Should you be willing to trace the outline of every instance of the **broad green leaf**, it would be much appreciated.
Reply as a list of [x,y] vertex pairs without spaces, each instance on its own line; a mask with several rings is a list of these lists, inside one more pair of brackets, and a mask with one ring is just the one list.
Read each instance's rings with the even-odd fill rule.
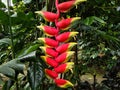
[[42,80],[45,75],[44,74],[42,66],[39,62],[33,62],[35,63],[31,63],[29,68],[28,69],[28,76],[27,74],[28,78],[29,81],[30,85],[30,86],[32,90],[39,90],[40,86],[41,83],[42,85]]
[[11,78],[15,78],[15,71],[17,71],[23,73],[23,71],[25,68],[25,64],[22,62],[29,61],[33,61],[31,60],[36,61],[35,58],[36,60],[36,52],[35,51],[33,52],[28,54],[22,57],[18,58],[16,58],[8,62],[4,63],[1,65],[0,66],[0,73],[1,73]]
[[40,44],[34,44],[36,45],[32,45],[23,49],[18,53],[17,57],[20,57],[32,52],[38,49],[39,45]]
[[3,44],[11,45],[11,40],[8,38],[2,38],[4,39],[0,39],[0,45],[5,45]]

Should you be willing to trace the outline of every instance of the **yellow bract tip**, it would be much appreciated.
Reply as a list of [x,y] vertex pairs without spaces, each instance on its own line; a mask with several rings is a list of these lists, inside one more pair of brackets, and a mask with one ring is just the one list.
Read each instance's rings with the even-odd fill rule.
[[72,21],[70,22],[73,22],[77,20],[81,19],[81,17],[76,17],[72,18]]
[[67,69],[72,69],[74,66],[74,62],[70,62],[66,63],[67,65]]
[[43,59],[46,59],[46,56],[39,56]]
[[39,28],[41,30],[42,29],[43,31],[44,27],[45,26],[41,25],[36,27]]
[[35,11],[36,14],[42,14],[42,11]]
[[46,47],[42,46],[38,47],[45,51],[46,49]]
[[66,88],[75,86],[69,81],[67,79],[65,84],[60,86],[62,88]]
[[76,0],[74,4],[75,4],[75,5],[86,1],[88,0]]
[[37,39],[44,42],[45,38],[39,38]]
[[71,51],[67,52],[68,56],[67,54],[68,57],[73,55],[75,52],[74,51]]
[[76,36],[79,32],[70,32],[70,37]]
[[73,42],[71,42],[70,45],[71,46],[77,45],[77,43]]

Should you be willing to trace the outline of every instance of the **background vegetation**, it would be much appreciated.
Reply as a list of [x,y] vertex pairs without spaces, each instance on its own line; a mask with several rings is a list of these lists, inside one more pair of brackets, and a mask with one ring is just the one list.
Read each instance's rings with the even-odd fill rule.
[[[57,90],[61,89],[57,87],[46,79],[43,70],[46,66],[39,57],[42,53],[39,47],[42,44],[36,38],[43,36],[43,33],[38,30],[36,26],[42,23],[51,24],[45,22],[43,18],[35,14],[34,12],[40,10],[45,10],[49,11],[56,12],[54,4],[55,0],[13,0],[13,6],[5,6],[3,2],[0,0],[0,74],[0,83],[4,90],[9,90],[9,89],[13,90],[17,89],[18,90]],[[77,6],[67,13],[67,17],[71,17],[78,16],[82,17],[82,19],[74,24],[72,28],[79,32],[79,34],[75,39],[78,43],[77,47],[74,48],[76,51],[74,59],[75,63],[75,68],[73,69],[73,73],[67,72],[64,78],[71,80],[75,85],[74,90],[89,90],[97,88],[96,81],[93,85],[89,85],[88,81],[87,84],[85,82],[83,83],[90,88],[86,89],[82,89],[82,85],[84,86],[81,80],[81,76],[87,73],[93,74],[94,78],[98,74],[102,74],[104,75],[106,71],[111,71],[112,68],[116,66],[120,56],[120,4],[119,0],[86,0],[88,1]],[[113,90],[116,87],[111,87],[111,85],[107,85],[104,88],[96,90]],[[115,90],[119,90],[120,85]],[[68,88],[67,90],[72,90],[72,88]],[[120,84],[120,83],[120,79],[118,83],[116,84]],[[61,2],[66,0],[60,0]]]

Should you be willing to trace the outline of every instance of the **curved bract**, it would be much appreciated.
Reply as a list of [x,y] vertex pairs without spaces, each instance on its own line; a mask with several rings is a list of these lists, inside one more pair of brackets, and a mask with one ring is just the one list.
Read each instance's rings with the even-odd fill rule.
[[58,84],[56,85],[62,88],[74,87],[73,86],[73,84],[67,80],[61,79],[55,79],[55,83]]
[[72,42],[68,43],[66,43],[61,45],[56,48],[56,51],[60,53],[62,53],[68,51],[72,49],[72,47],[73,47],[78,43]]
[[56,40],[60,42],[66,42],[70,40],[70,39],[78,34],[78,32],[65,32],[61,34],[59,34],[56,38]]
[[69,0],[71,1],[67,1],[59,4],[58,7],[60,11],[60,12],[65,13],[67,12],[76,5],[80,3],[87,1],[85,0]]
[[58,77],[58,74],[54,71],[47,69],[45,69],[46,76],[51,79],[54,79]]
[[82,17],[73,17],[75,18],[62,19],[62,20],[58,22],[56,26],[60,28],[62,30],[68,30],[71,26],[74,21],[75,23],[75,21],[80,19]]
[[58,73],[62,73],[66,72],[74,67],[74,63],[73,62],[70,62],[62,64],[55,68],[53,69]]
[[34,13],[40,14],[46,21],[53,22],[58,18],[58,15],[54,13],[45,11],[37,11]]
[[44,26],[42,25],[36,27],[43,31],[46,35],[52,37],[58,34],[58,32],[59,32],[56,28],[45,25]]
[[40,57],[44,60],[46,64],[52,67],[57,67],[58,65],[58,64],[53,58],[46,56],[42,56]]

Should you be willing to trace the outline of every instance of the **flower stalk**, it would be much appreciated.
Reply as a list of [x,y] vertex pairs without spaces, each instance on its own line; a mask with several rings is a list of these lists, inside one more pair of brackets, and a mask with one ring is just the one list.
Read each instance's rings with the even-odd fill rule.
[[47,26],[48,25],[43,25],[37,26],[40,30],[44,32],[47,37],[42,37],[38,38],[38,40],[43,42],[44,44],[44,46],[40,46],[41,50],[46,54],[44,56],[40,56],[46,64],[50,66],[50,68],[49,69],[45,69],[46,76],[51,79],[53,79],[54,83],[59,87],[64,88],[72,87],[74,86],[71,82],[60,77],[59,76],[61,75],[58,75],[66,72],[70,70],[74,67],[74,62],[70,61],[71,58],[75,52],[76,51],[71,51],[74,46],[78,44],[75,42],[70,42],[71,38],[75,37],[78,33],[79,32],[73,31],[69,31],[70,27],[71,29],[72,23],[73,23],[77,20],[80,20],[81,17],[75,17],[71,18],[61,19],[60,14],[68,12],[71,8],[80,3],[85,1],[87,0],[72,0],[60,3],[59,4],[59,0],[57,0],[55,1],[56,9],[56,13],[45,11],[38,11],[34,12],[42,16],[47,22],[51,22],[55,23],[55,27]]

